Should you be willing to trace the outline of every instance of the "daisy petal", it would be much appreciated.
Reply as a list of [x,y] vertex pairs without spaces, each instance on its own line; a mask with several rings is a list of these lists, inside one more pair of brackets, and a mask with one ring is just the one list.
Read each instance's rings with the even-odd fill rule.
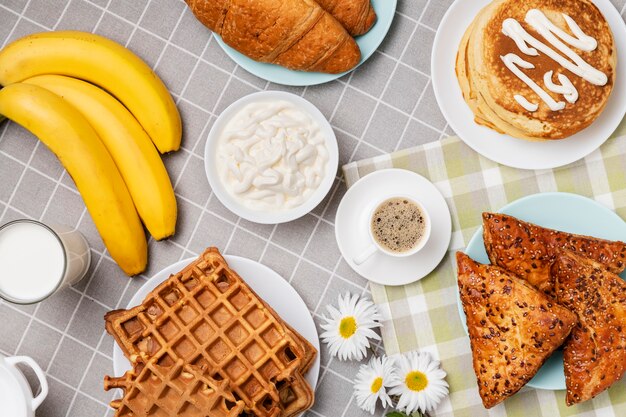
[[369,300],[354,294],[347,293],[338,297],[337,307],[330,305],[325,307],[330,317],[323,316],[321,326],[324,331],[321,336],[322,341],[328,345],[331,356],[337,357],[341,360],[361,360],[366,357],[371,340],[381,341],[380,336],[373,329],[380,327],[380,316],[375,305]]
[[398,373],[389,390],[389,395],[398,395],[399,397],[397,408],[409,415],[417,411],[424,413],[433,409],[448,395],[448,384],[445,380],[446,373],[441,369],[439,361],[435,360],[428,353],[411,352],[398,357],[397,356],[396,367]]

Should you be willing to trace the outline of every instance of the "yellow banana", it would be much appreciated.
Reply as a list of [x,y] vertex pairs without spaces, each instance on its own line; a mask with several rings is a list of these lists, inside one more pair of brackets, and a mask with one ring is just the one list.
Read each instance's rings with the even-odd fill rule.
[[95,131],[81,113],[55,94],[39,86],[16,83],[3,88],[0,92],[0,113],[32,132],[58,157],[73,179],[111,256],[128,275],[137,275],[145,269],[147,261],[147,243],[142,225],[127,188],[113,160]]
[[66,75],[85,80],[97,85],[108,91],[126,106],[143,127],[161,153],[177,150],[180,146],[182,129],[180,115],[172,98],[162,81],[138,56],[119,44],[102,36],[78,31],[57,31],[29,35],[13,42],[0,51],[0,85],[9,85],[37,75],[52,74]]
[[156,149],[141,126],[128,110],[113,97],[98,87],[75,78],[57,75],[43,75],[27,79],[22,83],[40,86],[58,95],[82,113],[95,130],[113,158],[126,184],[140,216],[152,236],[159,241],[175,233],[177,211],[175,195],[166,169]]

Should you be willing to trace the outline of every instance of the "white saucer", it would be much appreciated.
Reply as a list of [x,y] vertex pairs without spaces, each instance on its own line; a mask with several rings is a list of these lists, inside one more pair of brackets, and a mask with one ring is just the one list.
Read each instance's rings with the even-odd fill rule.
[[593,0],[594,4],[600,9],[612,29],[618,54],[617,75],[614,88],[604,111],[589,127],[566,139],[541,142],[531,142],[501,134],[493,130],[475,123],[473,114],[463,98],[455,72],[455,60],[460,41],[465,31],[476,15],[491,0],[456,0],[446,13],[439,26],[434,42],[432,58],[432,80],[434,92],[442,112],[451,127],[466,144],[480,154],[494,161],[507,166],[523,169],[549,169],[569,164],[586,156],[602,145],[618,127],[626,112],[626,24],[613,4],[608,0]]
[[[335,223],[335,232],[338,245],[343,257],[353,270],[365,278],[376,283],[389,286],[404,285],[417,281],[429,274],[440,262],[447,251],[451,236],[451,219],[448,207],[442,195],[434,185],[425,178],[411,171],[399,169],[387,169],[374,172],[360,179],[347,191],[338,208]],[[395,195],[403,195],[413,198],[424,206],[431,218],[431,235],[429,241],[417,254],[404,258],[397,258],[378,252],[361,265],[356,265],[352,260],[366,248],[370,240],[368,232],[369,222],[368,217],[376,201]]]
[[[274,309],[276,313],[305,338],[320,352],[319,338],[314,321],[304,301],[292,286],[276,272],[266,266],[259,263],[242,257],[225,255],[224,256],[230,267],[238,273],[254,291]],[[179,272],[196,259],[190,258],[178,262],[157,273],[140,288],[130,301],[127,308],[131,308],[140,304],[149,293],[172,274]],[[113,354],[113,367],[115,375],[121,376],[132,367],[116,343]],[[314,390],[319,376],[320,364],[320,355],[317,354],[313,365],[304,377]]]

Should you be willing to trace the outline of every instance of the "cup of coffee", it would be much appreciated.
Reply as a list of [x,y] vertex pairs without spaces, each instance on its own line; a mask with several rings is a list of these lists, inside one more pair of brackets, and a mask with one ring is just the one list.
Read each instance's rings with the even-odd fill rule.
[[353,259],[354,263],[358,265],[362,264],[378,251],[394,257],[405,257],[413,255],[421,250],[430,238],[431,226],[430,218],[423,205],[411,198],[404,196],[394,196],[382,199],[376,203],[368,218],[368,228],[370,239],[369,246]]

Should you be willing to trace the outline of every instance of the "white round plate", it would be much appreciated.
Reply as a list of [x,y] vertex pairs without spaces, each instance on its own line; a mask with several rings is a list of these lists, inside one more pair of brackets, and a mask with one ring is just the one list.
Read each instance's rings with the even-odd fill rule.
[[555,141],[531,142],[501,134],[491,129],[479,125],[474,122],[474,115],[464,100],[455,73],[455,60],[460,41],[465,31],[479,11],[491,1],[488,0],[457,0],[448,10],[440,24],[434,41],[432,59],[432,78],[435,95],[443,114],[452,128],[466,144],[482,155],[500,164],[523,169],[549,169],[569,164],[586,156],[603,144],[617,128],[626,113],[626,25],[619,13],[609,0],[593,0],[601,11],[612,29],[618,54],[617,75],[611,96],[604,111],[592,125],[569,138]]
[[[425,178],[411,171],[399,169],[385,169],[366,175],[349,188],[339,205],[335,221],[335,232],[338,245],[343,257],[353,270],[370,281],[387,286],[404,285],[417,281],[430,273],[440,262],[447,251],[451,236],[451,219],[448,207],[442,195],[432,183]],[[419,252],[411,256],[400,258],[377,252],[361,265],[356,265],[352,260],[366,249],[370,241],[368,229],[370,220],[368,217],[378,200],[399,195],[412,198],[422,204],[430,216],[432,229],[429,241]]]
[[356,38],[357,43],[361,51],[361,60],[357,66],[348,72],[339,74],[331,74],[297,71],[292,70],[276,65],[254,61],[225,44],[219,36],[215,35],[216,40],[229,57],[244,69],[262,79],[279,84],[294,86],[310,86],[330,82],[343,76],[361,65],[375,52],[386,36],[392,23],[396,10],[397,0],[371,0],[378,19],[369,32]]
[[[275,310],[277,314],[313,345],[319,352],[320,348],[318,335],[314,321],[305,303],[293,287],[278,274],[266,266],[249,259],[236,256],[226,255],[224,257],[231,268],[236,271],[257,294]],[[127,308],[131,308],[140,304],[151,291],[173,274],[177,273],[196,259],[190,258],[178,262],[158,272],[141,287],[129,302]],[[120,348],[115,343],[113,355],[113,367],[115,375],[122,375],[131,368],[129,361],[125,358]],[[320,356],[318,352],[313,365],[304,377],[314,390],[319,376],[320,362]]]
[[[278,91],[264,91],[248,95],[236,101],[223,111],[214,124],[209,133],[206,143],[204,157],[205,170],[210,186],[221,203],[238,216],[250,221],[263,224],[275,224],[288,222],[304,216],[316,207],[324,198],[330,190],[337,173],[339,153],[336,136],[330,124],[322,113],[313,104],[301,97],[290,93]],[[216,151],[221,132],[235,114],[248,104],[252,103],[281,100],[290,102],[308,114],[316,121],[325,137],[329,158],[326,169],[326,176],[318,188],[305,203],[292,209],[281,211],[273,211],[253,210],[238,202],[225,188],[217,171],[215,160]]]

